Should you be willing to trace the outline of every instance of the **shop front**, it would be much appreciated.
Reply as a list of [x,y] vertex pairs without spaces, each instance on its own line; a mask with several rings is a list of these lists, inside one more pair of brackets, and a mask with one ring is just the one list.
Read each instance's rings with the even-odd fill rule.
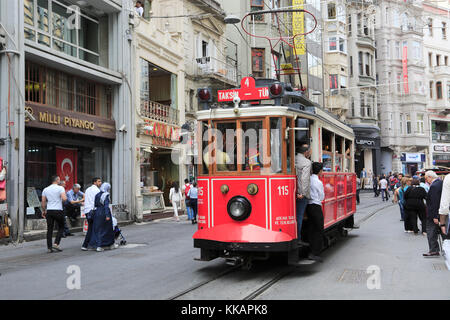
[[[52,175],[58,175],[66,185],[66,191],[70,190],[75,183],[80,184],[83,191],[90,185],[93,177],[100,177],[105,181],[111,182],[112,145],[115,135],[115,123],[111,120],[107,121],[88,117],[86,115],[74,114],[53,108],[31,105],[27,105],[27,109],[33,116],[35,120],[27,122],[26,129],[25,154],[25,170],[26,212],[28,218],[40,218],[40,205],[37,199],[41,200],[42,190],[50,184]],[[87,132],[75,133],[82,130]]]
[[432,147],[432,160],[433,166],[440,167],[445,167],[450,168],[450,144],[433,144]]
[[[372,176],[381,174],[381,142],[378,128],[364,127],[365,128],[359,127],[357,128],[353,127],[355,135],[355,143],[356,147],[355,154],[355,170],[358,176],[361,177],[361,173],[365,171],[365,177],[370,180],[374,177]],[[366,181],[364,185],[365,185],[371,188],[372,186],[370,181]]]
[[425,153],[402,153],[401,156],[402,168],[402,172],[403,174],[407,174],[412,176],[416,174],[416,172],[422,170],[426,161],[426,157]]
[[169,193],[175,181],[181,186],[182,177],[180,175],[180,151],[177,147],[179,140],[180,132],[180,128],[176,126],[153,121],[148,121],[140,137],[140,182],[142,201],[142,210],[144,214],[163,212],[167,206],[171,206],[169,199]]
[[57,174],[64,183],[67,192],[76,183],[80,184],[83,192],[90,185],[93,177],[100,177],[105,181],[112,182],[112,154],[113,144],[116,138],[116,124],[112,117],[111,91],[108,86],[65,74],[65,73],[32,63],[26,62],[25,101],[26,116],[25,143],[25,213],[28,220],[41,218],[41,196],[43,189],[51,183],[51,177]]

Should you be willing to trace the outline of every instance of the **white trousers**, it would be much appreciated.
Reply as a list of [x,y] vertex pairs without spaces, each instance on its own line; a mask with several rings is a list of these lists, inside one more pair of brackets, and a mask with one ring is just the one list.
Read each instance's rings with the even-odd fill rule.
[[178,218],[178,206],[180,205],[180,201],[172,201],[172,203],[174,210],[174,216]]

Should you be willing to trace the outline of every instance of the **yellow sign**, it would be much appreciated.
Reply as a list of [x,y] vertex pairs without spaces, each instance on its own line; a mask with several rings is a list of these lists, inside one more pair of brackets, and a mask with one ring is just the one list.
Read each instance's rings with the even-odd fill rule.
[[[293,33],[294,35],[301,34],[303,35],[298,36],[294,39],[295,43],[295,50],[298,55],[306,55],[306,44],[305,37],[303,34],[305,31],[305,16],[304,12],[293,12],[292,20]],[[304,0],[292,0],[293,9],[299,10],[300,9],[304,9]]]
[[290,63],[286,63],[288,64],[281,64],[281,68],[283,71],[283,72],[285,75],[296,74],[296,71],[294,69],[292,64]]

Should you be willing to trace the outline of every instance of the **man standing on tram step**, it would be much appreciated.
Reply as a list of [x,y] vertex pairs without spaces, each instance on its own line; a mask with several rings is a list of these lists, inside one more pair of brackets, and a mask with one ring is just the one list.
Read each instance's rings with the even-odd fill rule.
[[310,186],[311,168],[312,164],[309,159],[311,155],[311,150],[309,144],[303,144],[298,148],[296,157],[295,162],[297,181],[296,208],[297,227],[298,243],[305,246],[309,245],[301,240],[301,229],[305,211],[308,203],[308,199],[310,199]]
[[[59,185],[60,181],[59,176],[53,176],[51,185],[43,190],[42,195],[42,202],[43,216],[47,221],[47,242],[48,252],[51,253],[55,250],[59,252],[63,250],[59,246],[63,232],[64,226],[64,221],[63,204],[67,199],[66,194],[64,188]],[[55,240],[55,244],[52,245],[52,237],[55,220],[58,225],[58,232]]]
[[311,196],[306,210],[308,217],[308,240],[310,244],[311,252],[307,259],[322,262],[324,261],[320,256],[323,246],[324,230],[324,218],[322,208],[322,202],[325,197],[323,184],[319,177],[323,171],[323,164],[315,161],[312,165],[312,174],[310,180],[311,189],[310,194]]
[[95,199],[96,195],[100,192],[100,187],[102,184],[102,180],[97,177],[92,180],[92,186],[88,188],[85,192],[85,199],[84,212],[86,216],[88,223],[88,230],[83,244],[81,249],[84,251],[88,251],[88,245],[91,239],[92,233],[93,218],[95,211]]

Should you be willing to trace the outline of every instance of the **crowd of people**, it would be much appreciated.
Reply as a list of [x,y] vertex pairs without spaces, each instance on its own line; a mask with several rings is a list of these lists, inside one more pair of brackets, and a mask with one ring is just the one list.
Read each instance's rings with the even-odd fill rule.
[[[112,249],[118,247],[115,243],[114,219],[110,209],[110,196],[111,184],[104,182],[99,178],[94,178],[90,187],[83,193],[79,184],[74,184],[72,189],[66,193],[65,187],[65,183],[60,180],[59,176],[53,176],[51,185],[43,190],[42,197],[42,215],[47,221],[47,247],[49,253],[62,251],[60,244],[61,238],[66,236],[71,235],[65,219],[66,215],[72,221],[76,221],[81,215],[81,208],[84,204],[84,212],[88,225],[87,233],[81,248],[84,251],[91,249],[101,252],[107,248]],[[54,243],[52,241],[54,225],[57,224],[58,231]]]
[[187,215],[189,220],[193,224],[197,224],[198,194],[197,182],[191,182],[187,179],[185,179],[185,183],[182,188],[180,188],[178,182],[174,182],[170,190],[169,195],[169,200],[173,207],[174,211],[174,216],[177,222],[180,222],[178,211],[181,206],[182,201],[184,200]]
[[[383,180],[389,183],[384,192],[389,196],[389,191],[393,191],[393,202],[399,204],[400,217],[400,221],[404,222],[404,232],[417,235],[421,234],[427,237],[429,249],[430,250],[422,255],[425,257],[436,257],[440,256],[439,244],[438,239],[440,235],[446,240],[449,227],[448,219],[450,200],[450,173],[444,179],[440,179],[434,171],[428,171],[422,176],[406,176],[394,174],[390,177],[383,177],[380,181],[380,186]],[[420,233],[418,223],[420,220]]]

